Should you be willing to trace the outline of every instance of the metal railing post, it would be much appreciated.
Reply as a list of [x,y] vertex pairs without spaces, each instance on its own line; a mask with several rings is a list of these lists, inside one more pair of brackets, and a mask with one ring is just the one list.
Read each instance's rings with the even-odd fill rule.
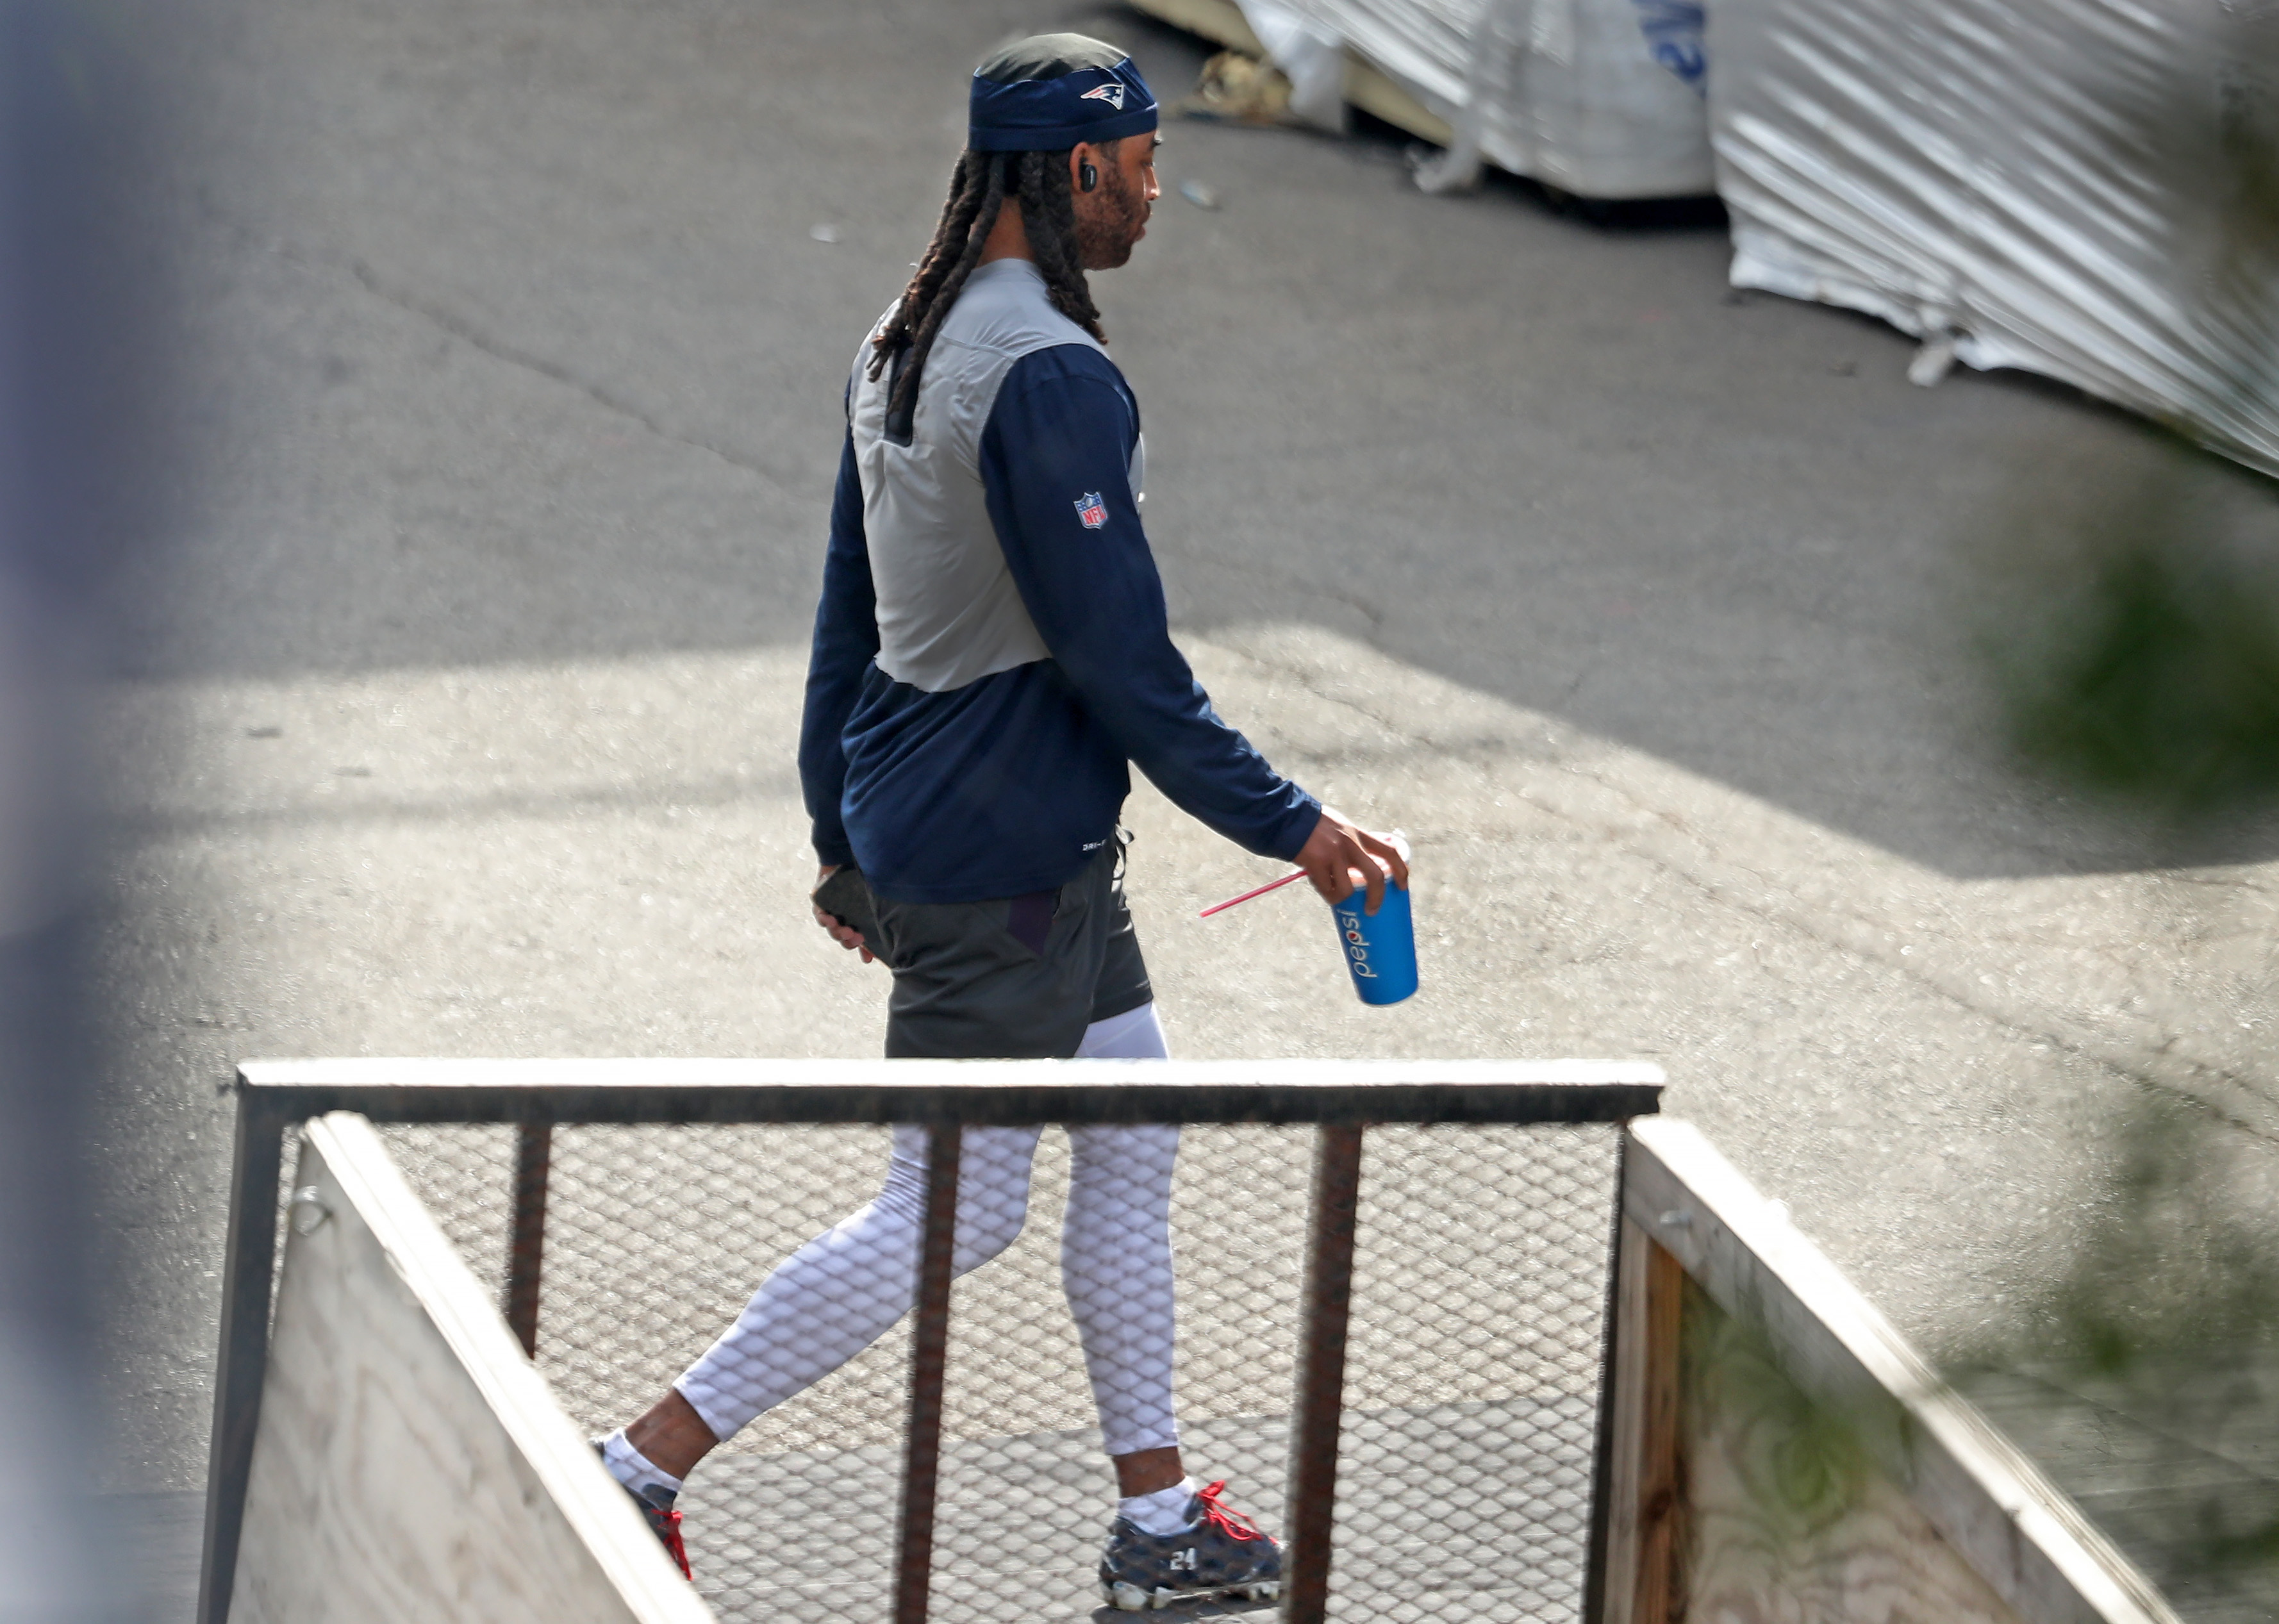
[[1357,1123],[1333,1123],[1318,1128],[1312,1188],[1308,1260],[1285,1512],[1290,1537],[1283,1588],[1285,1624],[1320,1624],[1326,1614],[1363,1127]]
[[228,1617],[265,1375],[276,1254],[282,1137],[287,1119],[242,1088],[239,1097],[220,1310],[220,1337],[215,1378],[214,1421],[210,1452],[197,1624],[225,1624]]
[[528,1356],[535,1359],[553,1130],[550,1120],[533,1117],[518,1125],[508,1260],[503,1298],[503,1317]]
[[925,1624],[928,1613],[952,1278],[962,1129],[954,1120],[930,1126],[925,1219],[920,1243],[909,1363],[910,1397],[893,1608],[894,1624]]

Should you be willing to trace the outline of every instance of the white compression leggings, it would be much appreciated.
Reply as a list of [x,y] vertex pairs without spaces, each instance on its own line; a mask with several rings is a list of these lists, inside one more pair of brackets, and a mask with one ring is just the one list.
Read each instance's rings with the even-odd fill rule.
[[[1176,1126],[1069,1127],[1071,1162],[1062,1245],[1063,1283],[1077,1325],[1108,1454],[1119,1455],[1178,1443],[1171,1395],[1175,1314],[1168,1207],[1179,1131]],[[769,1275],[734,1323],[674,1384],[723,1442],[754,1419],[845,1364],[892,1327],[912,1306],[926,1180],[926,1130],[897,1125],[885,1187],[868,1206],[803,1246]],[[1024,1227],[1032,1161],[1041,1128],[968,1129],[961,1145],[954,1268],[961,1275],[999,1255]],[[1152,1003],[1088,1027],[1078,1058],[1165,1059],[1168,1050]]]

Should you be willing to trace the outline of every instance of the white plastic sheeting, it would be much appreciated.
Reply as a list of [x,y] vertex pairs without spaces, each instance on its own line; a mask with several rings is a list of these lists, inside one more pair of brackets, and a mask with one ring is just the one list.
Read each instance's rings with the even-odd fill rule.
[[[1247,22],[1295,82],[1327,42],[1353,50],[1394,80],[1457,132],[1457,145],[1427,180],[1445,186],[1469,183],[1481,159],[1579,195],[1609,199],[1706,194],[1714,180],[1702,96],[1699,4],[1692,0],[1239,0]],[[1288,61],[1276,39],[1293,40]]]
[[1926,341],[1915,378],[1933,382],[1946,361],[2037,371],[2162,419],[2249,463],[2279,473],[2279,388],[2275,388],[2275,326],[2271,224],[2279,6],[2264,0],[1714,0],[1709,15],[1710,109],[1720,189],[1733,218],[1732,283],[1868,311]]
[[1346,129],[1346,104],[1343,98],[1344,55],[1339,39],[1319,22],[1285,0],[1242,0],[1245,19],[1291,85],[1290,111],[1307,122],[1336,133]]

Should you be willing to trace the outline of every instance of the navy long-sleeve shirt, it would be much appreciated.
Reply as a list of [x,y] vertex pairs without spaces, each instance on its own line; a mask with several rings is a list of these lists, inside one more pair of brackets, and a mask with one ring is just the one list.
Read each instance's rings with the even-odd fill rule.
[[1114,364],[1087,342],[1032,349],[1004,369],[978,437],[973,458],[990,528],[1044,655],[936,692],[894,678],[880,668],[881,640],[856,414],[841,461],[807,687],[800,764],[817,854],[825,863],[857,862],[880,895],[913,903],[971,900],[1050,889],[1070,880],[1112,836],[1134,762],[1174,803],[1250,851],[1288,860],[1318,821],[1319,802],[1271,769],[1243,736],[1221,720],[1169,635],[1163,594],[1129,477],[1140,434],[1138,409]]

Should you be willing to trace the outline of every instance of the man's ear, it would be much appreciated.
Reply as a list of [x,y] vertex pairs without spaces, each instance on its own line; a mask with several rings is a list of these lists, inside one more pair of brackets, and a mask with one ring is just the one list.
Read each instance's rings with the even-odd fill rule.
[[1071,184],[1078,192],[1090,192],[1096,189],[1100,182],[1100,173],[1097,166],[1098,152],[1090,143],[1078,143],[1070,151]]

